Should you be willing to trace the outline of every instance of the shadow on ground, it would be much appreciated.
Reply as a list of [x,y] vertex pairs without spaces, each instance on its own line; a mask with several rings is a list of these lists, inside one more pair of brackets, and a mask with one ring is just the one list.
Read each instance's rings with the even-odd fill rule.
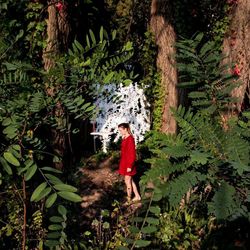
[[125,196],[123,180],[121,176],[119,176],[116,170],[118,169],[118,163],[113,163],[113,157],[109,157],[100,163],[96,163],[95,161],[88,161],[85,167],[81,168],[79,176],[80,178],[80,193],[83,198],[83,202],[81,203],[82,211],[83,225],[90,225],[94,218],[100,215],[102,209],[107,209],[111,210],[113,201],[116,200],[120,202],[123,202]]

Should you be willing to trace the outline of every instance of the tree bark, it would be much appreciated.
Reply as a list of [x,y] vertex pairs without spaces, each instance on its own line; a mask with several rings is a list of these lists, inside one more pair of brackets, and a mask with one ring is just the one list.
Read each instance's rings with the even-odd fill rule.
[[43,55],[44,67],[47,71],[55,66],[55,56],[65,51],[68,47],[70,28],[70,26],[68,18],[67,5],[63,4],[63,6],[61,10],[57,9],[55,5],[58,1],[49,1],[48,4],[48,19],[46,20],[47,26],[47,45],[43,53]]
[[158,46],[157,66],[161,73],[161,83],[165,91],[164,106],[162,114],[162,124],[161,128],[162,132],[169,133],[175,133],[177,127],[176,122],[174,118],[170,109],[172,107],[177,107],[178,103],[177,86],[177,74],[176,63],[174,58],[175,52],[175,46],[176,36],[174,28],[172,21],[171,1],[169,0],[161,1],[163,0],[152,0],[151,7],[151,18],[150,23],[151,29],[155,36],[157,46]]
[[244,99],[248,91],[249,96],[250,74],[250,26],[250,0],[238,0],[237,5],[230,15],[230,23],[228,32],[223,42],[223,50],[224,54],[228,56],[225,60],[226,63],[232,64],[239,68],[239,81],[241,84],[241,86],[237,88],[232,92],[232,96],[237,97],[239,101],[234,108],[229,112],[232,112],[228,114],[229,117],[236,114],[240,113],[244,109],[243,105]]
[[[48,2],[48,8],[47,31],[47,45],[43,53],[44,70],[48,71],[54,67],[56,58],[59,54],[64,52],[67,50],[69,41],[70,26],[69,22],[66,2],[57,1],[53,0]],[[65,133],[55,129],[52,129],[51,133],[52,135],[52,145],[55,153],[63,159],[66,153],[66,137]],[[63,108],[59,100],[55,107],[54,112],[55,117],[61,120],[65,117],[65,113]],[[48,86],[46,90],[49,96],[54,96],[56,91],[60,90],[60,86],[53,87]],[[55,164],[56,168],[61,169],[63,168],[63,161]],[[60,3],[62,5],[57,8],[56,4]]]

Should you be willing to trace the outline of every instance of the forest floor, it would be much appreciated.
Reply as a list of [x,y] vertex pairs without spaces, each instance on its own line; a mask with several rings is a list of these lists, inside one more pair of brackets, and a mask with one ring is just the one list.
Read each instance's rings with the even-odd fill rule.
[[[90,225],[92,221],[100,215],[102,210],[108,209],[106,210],[112,211],[112,205],[115,200],[120,203],[122,208],[126,197],[125,188],[124,182],[122,176],[119,175],[117,171],[118,169],[118,162],[117,157],[110,156],[101,160],[97,160],[92,158],[88,159],[86,165],[80,169],[81,174],[80,181],[80,193],[83,198],[83,202],[81,203],[82,211],[82,217],[85,225]],[[133,209],[139,208],[138,206],[134,206]],[[128,208],[124,208],[125,211]]]

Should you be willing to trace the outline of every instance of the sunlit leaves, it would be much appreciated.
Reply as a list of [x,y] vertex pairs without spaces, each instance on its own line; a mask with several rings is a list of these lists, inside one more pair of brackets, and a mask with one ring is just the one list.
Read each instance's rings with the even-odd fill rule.
[[54,193],[50,195],[47,199],[45,204],[46,208],[50,208],[55,202],[57,198],[57,193]]
[[3,157],[0,157],[0,162],[4,170],[10,175],[13,173],[11,168],[7,162]]
[[38,165],[34,164],[33,165],[29,167],[24,176],[26,181],[30,180],[36,172],[37,170],[37,166]]
[[20,162],[13,156],[13,154],[9,152],[5,152],[3,155],[3,157],[4,157],[6,161],[15,166],[20,166]]
[[37,199],[42,191],[46,188],[47,184],[48,183],[44,182],[40,184],[34,191],[32,195],[30,200],[33,201]]
[[74,193],[66,191],[61,191],[57,193],[59,194],[58,195],[67,200],[74,202],[81,202],[82,200],[82,198],[78,195]]
[[72,192],[76,192],[77,190],[78,189],[70,185],[64,184],[56,184],[55,186],[54,184],[54,188],[57,190],[64,191]]

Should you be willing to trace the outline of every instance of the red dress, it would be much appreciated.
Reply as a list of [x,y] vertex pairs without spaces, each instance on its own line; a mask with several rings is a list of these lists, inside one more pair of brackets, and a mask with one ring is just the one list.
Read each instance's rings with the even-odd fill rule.
[[[123,175],[127,175],[132,176],[136,174],[136,168],[135,164],[134,164],[136,160],[136,156],[135,143],[134,139],[132,135],[129,135],[128,137],[122,140],[121,147],[121,155],[119,167],[119,171],[118,169],[119,174]],[[131,168],[131,172],[127,172],[127,168]]]

